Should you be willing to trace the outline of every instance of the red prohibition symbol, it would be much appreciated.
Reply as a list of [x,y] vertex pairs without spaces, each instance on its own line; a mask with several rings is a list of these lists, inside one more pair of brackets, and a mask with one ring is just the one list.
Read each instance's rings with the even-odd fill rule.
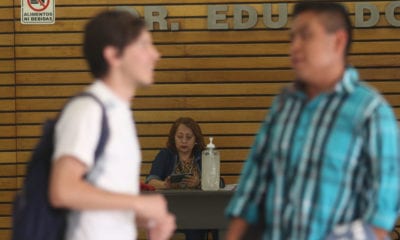
[[49,5],[50,1],[54,1],[52,0],[26,0],[29,6],[32,10],[40,12],[45,10]]

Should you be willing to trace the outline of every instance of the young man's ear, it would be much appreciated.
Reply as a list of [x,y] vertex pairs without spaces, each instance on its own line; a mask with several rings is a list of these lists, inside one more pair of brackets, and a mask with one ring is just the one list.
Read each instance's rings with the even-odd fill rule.
[[348,35],[346,31],[344,30],[337,30],[336,35],[336,39],[335,46],[336,50],[345,56],[347,55],[346,50],[347,43],[348,39]]
[[108,46],[104,48],[103,53],[104,58],[110,67],[115,66],[119,63],[120,55],[118,49],[112,46]]

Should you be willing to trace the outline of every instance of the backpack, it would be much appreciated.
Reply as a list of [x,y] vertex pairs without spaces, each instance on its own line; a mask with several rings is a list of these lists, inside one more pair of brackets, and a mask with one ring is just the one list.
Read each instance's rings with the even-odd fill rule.
[[[55,127],[58,118],[45,121],[43,128],[43,133],[34,151],[28,164],[26,177],[21,192],[17,194],[13,203],[13,225],[12,240],[59,240],[63,239],[66,226],[66,215],[69,209],[60,209],[52,207],[49,201],[48,191],[49,183],[49,179],[52,162],[52,157],[54,149],[54,139]],[[84,92],[74,97],[90,97],[100,104],[102,110],[101,131],[100,137],[95,152],[95,163],[102,153],[109,135],[108,122],[105,111],[105,107],[99,99],[91,93]]]

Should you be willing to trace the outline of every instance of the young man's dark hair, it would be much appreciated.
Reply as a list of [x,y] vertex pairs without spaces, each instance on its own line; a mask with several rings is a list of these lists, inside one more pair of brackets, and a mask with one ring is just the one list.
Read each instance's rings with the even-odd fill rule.
[[113,10],[115,11],[107,11],[98,15],[87,24],[85,30],[84,44],[83,47],[84,55],[89,65],[91,72],[95,78],[102,78],[107,74],[109,67],[103,55],[104,48],[108,46],[114,46],[119,52],[121,54],[126,46],[133,42],[140,34],[146,26],[144,20],[136,17],[127,11]]
[[312,12],[323,15],[323,24],[328,32],[335,32],[340,29],[344,29],[347,33],[348,37],[346,48],[346,55],[349,53],[352,41],[352,27],[348,12],[344,6],[340,4],[331,2],[304,1],[295,5],[293,15],[294,18],[301,14],[305,12]]

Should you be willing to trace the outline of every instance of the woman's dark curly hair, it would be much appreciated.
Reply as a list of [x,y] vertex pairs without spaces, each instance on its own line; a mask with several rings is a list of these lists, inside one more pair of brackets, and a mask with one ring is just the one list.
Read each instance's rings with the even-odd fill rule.
[[193,149],[192,154],[203,151],[205,148],[205,144],[203,136],[201,129],[199,125],[196,121],[191,118],[187,117],[181,117],[176,120],[171,127],[167,143],[167,148],[172,150],[175,152],[177,152],[176,146],[175,137],[178,127],[182,124],[191,129],[195,137],[195,141],[196,143]]

